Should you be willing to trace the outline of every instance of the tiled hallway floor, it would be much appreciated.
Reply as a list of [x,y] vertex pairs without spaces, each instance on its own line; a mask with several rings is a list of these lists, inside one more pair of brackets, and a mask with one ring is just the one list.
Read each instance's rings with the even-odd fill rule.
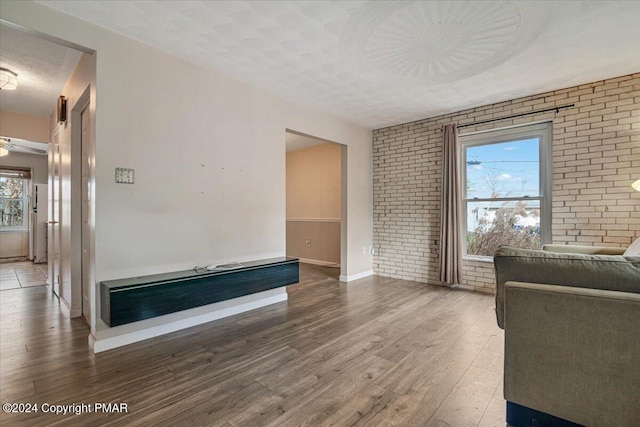
[[27,287],[42,286],[47,284],[47,264],[35,264],[30,261],[21,261],[23,262],[0,263],[0,291]]

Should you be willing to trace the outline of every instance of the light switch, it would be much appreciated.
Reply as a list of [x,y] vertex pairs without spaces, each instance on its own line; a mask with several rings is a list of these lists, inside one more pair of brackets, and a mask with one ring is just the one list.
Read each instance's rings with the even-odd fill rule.
[[115,182],[123,184],[134,184],[134,169],[128,168],[122,168],[116,167],[115,172]]

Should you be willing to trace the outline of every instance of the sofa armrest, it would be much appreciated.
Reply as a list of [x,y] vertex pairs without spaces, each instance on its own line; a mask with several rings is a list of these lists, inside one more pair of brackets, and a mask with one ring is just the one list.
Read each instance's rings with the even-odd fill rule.
[[506,298],[505,313],[505,344],[504,393],[506,400],[584,425],[611,426],[635,426],[640,417],[640,295],[632,293],[520,282],[506,282],[505,287]]
[[564,253],[592,254],[607,255],[623,255],[626,249],[622,248],[613,247],[591,246],[574,245],[554,244],[543,245],[542,250],[549,252]]

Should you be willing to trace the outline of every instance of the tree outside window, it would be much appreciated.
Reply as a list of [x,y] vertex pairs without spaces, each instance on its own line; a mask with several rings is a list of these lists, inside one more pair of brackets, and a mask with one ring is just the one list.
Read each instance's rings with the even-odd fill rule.
[[27,189],[26,180],[19,178],[12,178],[0,177],[0,229],[23,229],[27,227]]

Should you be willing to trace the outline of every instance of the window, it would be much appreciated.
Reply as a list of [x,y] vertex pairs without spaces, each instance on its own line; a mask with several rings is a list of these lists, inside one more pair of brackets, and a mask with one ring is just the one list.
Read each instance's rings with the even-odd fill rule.
[[21,230],[28,229],[28,180],[21,177],[23,173],[16,171],[12,171],[0,170],[0,230]]
[[551,235],[551,170],[551,122],[493,131],[479,132],[460,136],[462,151],[463,212],[466,235],[466,255],[474,257],[491,257],[501,244],[521,248],[540,249],[541,244],[550,242]]

